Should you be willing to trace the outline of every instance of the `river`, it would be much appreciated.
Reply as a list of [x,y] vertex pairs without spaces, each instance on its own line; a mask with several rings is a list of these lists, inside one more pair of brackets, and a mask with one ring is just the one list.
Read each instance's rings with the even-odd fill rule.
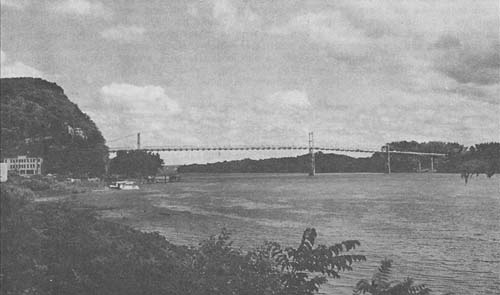
[[[156,185],[135,194],[157,208],[163,208],[184,214],[184,218],[160,217],[139,219],[134,226],[149,231],[159,231],[174,243],[195,245],[203,239],[225,227],[231,231],[236,245],[248,249],[259,245],[265,240],[277,241],[283,245],[298,246],[305,227],[315,227],[318,233],[318,243],[330,244],[349,239],[359,239],[362,246],[353,253],[367,255],[368,262],[354,264],[354,272],[343,274],[341,279],[332,280],[321,290],[326,294],[352,294],[352,286],[361,278],[370,279],[382,259],[387,258],[394,260],[393,278],[401,280],[408,276],[415,278],[418,283],[425,283],[437,294],[452,290],[456,294],[500,294],[500,177],[487,178],[483,176],[471,179],[466,186],[457,174],[320,174],[314,177],[298,174],[236,174],[196,175],[183,175],[182,182]],[[129,210],[127,214],[136,214],[134,210]]]

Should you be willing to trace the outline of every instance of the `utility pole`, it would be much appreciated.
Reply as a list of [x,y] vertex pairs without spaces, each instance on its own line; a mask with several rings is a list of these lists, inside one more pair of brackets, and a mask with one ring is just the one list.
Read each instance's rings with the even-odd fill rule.
[[310,176],[314,176],[315,174],[315,160],[314,147],[314,143],[313,132],[310,132],[309,135],[309,148],[311,164],[309,175]]
[[141,149],[140,134],[141,133],[137,133],[137,149],[140,150]]
[[387,173],[390,174],[391,174],[391,170],[390,157],[390,148],[389,144],[386,145],[387,155]]
[[430,157],[431,163],[431,167],[430,172],[433,173],[434,171],[434,160],[433,156]]

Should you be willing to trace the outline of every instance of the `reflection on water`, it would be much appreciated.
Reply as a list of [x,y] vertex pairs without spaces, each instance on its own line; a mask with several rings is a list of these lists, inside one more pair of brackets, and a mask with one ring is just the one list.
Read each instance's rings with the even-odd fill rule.
[[168,216],[163,220],[142,224],[144,229],[160,231],[175,242],[195,244],[210,234],[216,234],[223,226],[231,229],[237,244],[244,248],[256,246],[267,240],[277,241],[285,245],[297,245],[300,241],[302,231],[307,227],[316,227],[319,234],[319,243],[327,244],[349,239],[359,239],[362,244],[358,253],[367,255],[369,261],[355,266],[355,273],[347,274],[342,280],[332,280],[323,290],[326,294],[335,289],[336,294],[352,294],[352,287],[359,278],[370,278],[382,258],[387,257],[395,261],[394,273],[402,276],[412,276],[419,282],[425,282],[436,292],[453,291],[457,294],[500,294],[500,204],[499,177],[488,179],[481,177],[473,179],[466,187],[458,175],[426,174],[327,174],[310,177],[301,175],[253,174],[234,174],[230,175],[185,175],[182,182],[158,187],[160,192],[145,195],[154,205],[176,211],[190,212],[192,217],[189,221],[173,225]]

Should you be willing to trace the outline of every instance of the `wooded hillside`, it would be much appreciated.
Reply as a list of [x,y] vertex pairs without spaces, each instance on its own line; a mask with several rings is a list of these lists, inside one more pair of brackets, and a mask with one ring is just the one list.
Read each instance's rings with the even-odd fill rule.
[[89,116],[82,112],[77,105],[70,101],[60,86],[37,78],[10,78],[0,80],[1,124],[1,157],[15,157],[19,155],[37,156],[44,159],[43,169],[44,173],[53,173],[66,174],[74,176],[96,176],[104,174],[107,155],[107,149],[103,136]]

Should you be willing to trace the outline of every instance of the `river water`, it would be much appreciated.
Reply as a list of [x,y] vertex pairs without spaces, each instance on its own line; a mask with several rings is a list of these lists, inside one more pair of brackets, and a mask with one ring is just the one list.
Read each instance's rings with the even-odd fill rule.
[[344,274],[340,280],[332,280],[321,290],[326,294],[352,294],[352,287],[361,278],[370,279],[382,259],[387,258],[394,260],[393,278],[401,280],[408,276],[415,278],[418,283],[425,283],[437,294],[452,290],[456,294],[500,294],[500,177],[487,178],[483,176],[472,179],[467,186],[458,175],[436,174],[321,174],[314,177],[298,174],[220,174],[216,175],[185,175],[182,182],[156,186],[154,190],[140,195],[156,207],[184,212],[187,217],[177,222],[168,217],[141,222],[142,229],[158,231],[167,236],[169,240],[181,244],[194,244],[225,227],[231,231],[236,244],[246,250],[259,245],[265,240],[277,241],[283,245],[298,246],[305,227],[315,227],[318,233],[318,243],[330,244],[349,239],[359,239],[362,246],[353,253],[367,255],[368,262],[354,264],[354,272]]

